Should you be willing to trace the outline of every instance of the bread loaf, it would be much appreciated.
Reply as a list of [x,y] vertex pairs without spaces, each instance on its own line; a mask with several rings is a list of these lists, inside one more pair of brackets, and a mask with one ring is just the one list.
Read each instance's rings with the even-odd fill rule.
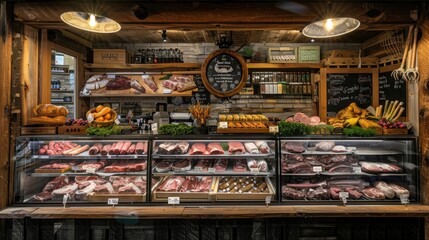
[[51,104],[42,104],[35,106],[33,109],[35,116],[45,116],[49,117],[66,116],[68,115],[68,109],[63,106],[58,106]]
[[33,117],[28,119],[27,125],[65,125],[66,119],[66,117],[64,116],[51,117],[43,116],[39,116],[37,117]]

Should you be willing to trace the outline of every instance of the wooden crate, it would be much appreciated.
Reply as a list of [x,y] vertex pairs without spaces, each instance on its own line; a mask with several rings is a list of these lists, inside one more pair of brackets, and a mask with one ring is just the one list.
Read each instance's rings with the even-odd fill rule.
[[388,55],[390,56],[383,57],[379,59],[379,65],[380,67],[392,65],[396,64],[400,64],[403,56],[401,55]]
[[125,49],[94,49],[93,52],[94,52],[93,57],[93,63],[112,63],[123,64],[130,63],[131,61],[131,54]]
[[61,135],[86,135],[86,129],[89,127],[85,126],[59,126],[58,129],[58,134]]
[[385,135],[407,135],[408,133],[408,129],[406,128],[400,128],[384,129],[383,127],[382,134]]
[[320,46],[300,46],[302,47],[298,47],[298,62],[303,63],[320,63]]
[[28,126],[25,126],[21,127],[21,135],[53,135],[57,134],[57,128],[52,126],[53,127],[42,127]]
[[293,63],[297,62],[297,48],[295,47],[278,47],[276,48],[269,48],[268,51],[268,62],[271,63]]
[[[213,192],[217,182],[216,179],[218,178],[214,177],[213,176],[212,183],[212,184],[209,192],[173,192],[155,191],[157,190],[152,191],[152,201],[159,202],[166,202],[168,201],[168,197],[180,197],[180,201],[187,202],[195,202],[208,201],[212,201],[213,196]],[[168,177],[164,177],[157,185],[158,186],[162,184]]]
[[328,67],[354,67],[359,66],[359,62],[361,66],[374,66],[374,67],[378,66],[378,58],[376,57],[362,57],[361,59],[357,58],[350,58],[344,57],[346,58],[334,57],[329,57],[323,61],[325,66]]
[[218,188],[219,182],[221,178],[217,176],[216,180],[216,184],[214,190],[214,200],[217,201],[265,201],[267,196],[269,196],[274,197],[275,193],[274,187],[268,177],[265,177],[265,181],[266,181],[269,192],[270,193],[226,193],[218,192]]

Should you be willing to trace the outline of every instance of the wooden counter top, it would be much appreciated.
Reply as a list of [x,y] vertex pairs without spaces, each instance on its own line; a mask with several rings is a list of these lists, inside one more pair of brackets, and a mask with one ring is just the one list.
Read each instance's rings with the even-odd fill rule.
[[423,205],[397,205],[393,206],[385,205],[359,205],[337,206],[296,206],[263,206],[259,205],[255,206],[250,205],[242,206],[232,205],[230,206],[180,206],[172,207],[168,206],[162,207],[157,206],[113,207],[69,207],[65,208],[59,207],[20,208],[16,207],[7,208],[0,211],[0,218],[20,218],[29,217],[37,219],[48,218],[97,218],[101,219],[118,218],[139,218],[143,219],[184,218],[188,219],[227,218],[260,218],[283,217],[429,217],[429,206]]

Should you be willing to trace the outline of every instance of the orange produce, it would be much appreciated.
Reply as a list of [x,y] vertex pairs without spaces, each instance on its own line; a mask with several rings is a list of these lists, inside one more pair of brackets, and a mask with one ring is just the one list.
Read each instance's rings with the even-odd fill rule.
[[101,111],[104,107],[105,106],[99,105],[95,108],[95,109],[97,113]]
[[110,120],[111,118],[111,113],[107,113],[104,117],[105,120]]

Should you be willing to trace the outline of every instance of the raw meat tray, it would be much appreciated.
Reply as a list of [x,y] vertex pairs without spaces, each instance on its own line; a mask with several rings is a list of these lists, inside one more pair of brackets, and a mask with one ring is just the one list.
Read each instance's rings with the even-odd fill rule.
[[274,198],[275,194],[275,189],[271,181],[268,177],[265,177],[265,181],[266,181],[269,192],[270,193],[226,193],[218,192],[219,181],[222,178],[218,177],[216,179],[216,184],[214,190],[214,200],[217,201],[265,201],[268,196]]
[[340,155],[349,154],[353,154],[353,151],[349,150],[344,152],[340,152],[324,151],[316,151],[314,147],[309,147],[311,148],[307,148],[307,150],[301,153],[296,153],[287,151],[283,147],[281,153],[284,154],[296,154],[313,155]]
[[227,158],[242,159],[242,158],[246,159],[250,157],[258,158],[271,156],[275,154],[273,152],[265,154],[252,154],[245,152],[247,153],[241,154],[227,154],[229,153],[221,154],[215,154],[211,155],[207,154],[208,155],[202,154],[196,154],[190,155],[189,153],[183,154],[176,154],[172,155],[166,154],[159,154],[157,153],[153,154],[153,158],[156,159],[162,158],[165,159],[188,158],[187,159],[197,158],[214,159],[223,158]]
[[233,176],[267,176],[271,177],[275,175],[275,170],[272,169],[266,172],[253,172],[249,171],[243,172],[234,172],[232,166],[228,166],[226,170],[226,171],[219,172],[199,171],[194,170],[194,168],[191,168],[191,170],[185,171],[175,171],[161,172],[157,172],[154,168],[153,172],[153,176],[168,176],[172,175],[191,176],[208,176],[212,175]]
[[67,176],[89,176],[96,175],[104,177],[109,176],[132,176],[136,175],[141,176],[145,176],[146,174],[146,169],[145,171],[135,172],[127,172],[107,173],[101,172],[99,171],[94,173],[78,172],[67,172],[59,173],[61,172],[40,173],[34,172],[36,173],[31,173],[28,175],[35,177],[48,177]]
[[72,156],[62,155],[35,155],[31,157],[34,159],[65,159],[69,160],[76,159],[80,159],[84,160],[91,159],[143,159],[147,158],[147,154],[145,153],[141,155],[134,154],[124,155],[107,155],[103,156],[99,154],[93,155],[89,155],[89,151],[86,151],[82,153],[77,155]]

